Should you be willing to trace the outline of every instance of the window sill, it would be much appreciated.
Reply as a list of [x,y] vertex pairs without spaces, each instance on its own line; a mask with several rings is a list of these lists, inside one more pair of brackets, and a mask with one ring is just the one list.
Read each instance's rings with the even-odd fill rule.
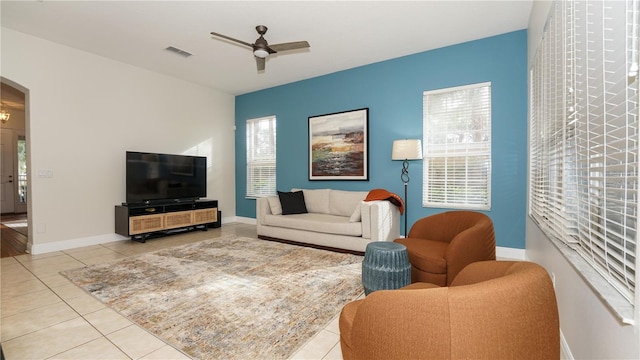
[[634,307],[601,275],[584,259],[574,250],[559,240],[551,239],[550,240],[594,292],[603,302],[606,307],[611,311],[614,316],[624,324],[635,325],[634,312]]

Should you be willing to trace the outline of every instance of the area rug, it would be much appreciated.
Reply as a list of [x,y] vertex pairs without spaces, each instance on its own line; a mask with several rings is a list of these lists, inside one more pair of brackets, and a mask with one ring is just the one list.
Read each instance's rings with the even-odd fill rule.
[[14,230],[23,235],[28,236],[28,227],[27,220],[15,220],[13,221],[7,221],[1,222],[1,224]]
[[361,273],[362,257],[232,235],[122,259],[102,264],[61,272],[71,281],[134,322],[195,359],[287,359],[339,314],[342,307],[362,294]]

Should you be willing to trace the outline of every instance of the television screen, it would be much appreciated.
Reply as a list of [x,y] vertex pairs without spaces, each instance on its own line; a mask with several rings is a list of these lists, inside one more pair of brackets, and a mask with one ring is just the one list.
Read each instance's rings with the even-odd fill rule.
[[195,199],[206,197],[206,157],[135,152],[126,151],[126,203],[142,203],[162,200],[169,201]]

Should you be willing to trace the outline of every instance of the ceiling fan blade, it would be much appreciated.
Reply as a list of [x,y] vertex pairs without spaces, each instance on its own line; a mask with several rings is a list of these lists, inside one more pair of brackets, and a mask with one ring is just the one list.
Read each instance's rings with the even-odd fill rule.
[[253,45],[249,43],[236,39],[233,38],[225,35],[213,32],[209,33],[214,36],[220,37],[224,39],[225,39],[242,44],[251,48],[253,48]]
[[283,43],[279,44],[269,45],[269,47],[277,52],[278,51],[284,51],[298,49],[307,48],[311,47],[307,41],[298,41],[296,42]]
[[265,69],[265,58],[263,58],[255,57],[257,66],[257,70],[260,71],[266,70]]

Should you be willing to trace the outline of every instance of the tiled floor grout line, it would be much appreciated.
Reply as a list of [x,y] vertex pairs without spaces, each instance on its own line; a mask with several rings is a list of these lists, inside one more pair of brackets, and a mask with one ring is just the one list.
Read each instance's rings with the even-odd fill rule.
[[[55,295],[58,299],[69,307],[76,315],[93,328],[106,340],[128,357],[132,359],[125,350],[113,341],[105,334],[86,318],[86,315],[92,314],[101,310],[97,310],[83,315],[54,290],[52,286],[43,281],[40,276],[28,268],[23,261],[15,257],[13,257],[17,264],[33,276],[45,287]],[[163,339],[136,324],[134,321],[128,327],[133,326],[142,330],[153,336],[162,342],[165,346],[169,346],[186,356],[189,357],[187,354],[168,343]],[[69,252],[62,250],[60,255],[53,255],[56,256],[66,256],[81,263],[84,267],[94,265],[86,263],[82,258],[74,256],[74,252]],[[98,246],[111,252],[126,257],[140,255],[138,254],[127,254],[108,247],[98,243]],[[53,324],[41,329],[37,329],[29,333],[19,335],[22,336],[53,327],[58,324]],[[47,358],[54,358],[72,349],[66,349]],[[97,339],[93,339],[78,345],[73,348],[77,348],[96,340]],[[157,350],[153,350],[148,353],[140,357],[143,358],[150,355]],[[143,253],[158,251],[164,248],[154,248],[149,251]],[[49,259],[53,256],[40,259],[31,260],[31,262],[45,259]],[[62,276],[61,271],[54,273]],[[116,312],[120,315],[129,320],[126,316]],[[36,309],[31,309],[27,311],[32,311]],[[87,296],[91,295],[85,292]],[[106,309],[110,307],[105,305]]]
[[[44,286],[55,295],[58,299],[69,307],[78,316],[75,318],[80,318],[100,334],[99,338],[89,340],[70,349],[65,349],[58,353],[50,356],[47,359],[55,358],[68,351],[85,345],[100,338],[102,338],[109,342],[115,347],[128,357],[133,360],[119,345],[114,342],[107,336],[109,334],[104,334],[90,321],[85,316],[101,310],[97,310],[83,315],[63,298],[48,284],[41,279],[39,275],[30,270],[24,263],[15,257],[13,257],[16,262],[32,275]],[[85,267],[89,265],[71,254],[61,250],[62,255],[68,256],[84,265]],[[17,337],[26,335],[51,328],[58,324],[53,324],[44,328],[40,328],[28,333],[23,334]],[[142,356],[143,357],[147,356],[154,352],[154,350]],[[128,326],[136,326],[140,328],[137,324],[133,323]],[[172,346],[161,339],[157,338],[167,345]],[[61,271],[56,273],[62,277]],[[85,292],[86,296],[91,296],[91,295]],[[146,329],[141,328],[143,330],[149,333]],[[27,310],[32,311],[38,308]],[[37,259],[32,261],[39,261]],[[155,336],[155,334],[149,334]]]
[[[30,331],[10,339],[12,340],[41,331],[46,330],[67,321],[81,320],[95,330],[99,336],[93,339],[85,341],[81,344],[76,344],[71,348],[65,349],[53,355],[46,355],[47,359],[59,357],[65,353],[84,346],[100,339],[105,340],[113,347],[129,359],[133,359],[124,343],[125,347],[120,346],[108,336],[129,327],[140,329],[158,339],[164,345],[143,355],[136,354],[135,358],[143,358],[149,356],[158,351],[166,351],[170,348],[188,358],[189,356],[149,331],[141,327],[117,311],[114,312],[131,323],[115,330],[110,330],[97,323],[91,323],[102,315],[95,314],[103,309],[92,310],[91,306],[86,309],[88,313],[82,314],[84,305],[79,306],[77,301],[69,301],[65,298],[77,300],[85,295],[95,299],[91,294],[84,292],[84,295],[74,296],[73,292],[66,293],[67,290],[59,289],[57,293],[55,288],[73,284],[60,273],[69,270],[65,267],[71,262],[77,262],[79,268],[116,260],[120,257],[128,257],[163,250],[168,247],[179,246],[204,240],[202,239],[183,242],[153,244],[145,249],[136,248],[136,245],[122,244],[115,242],[104,244],[96,244],[98,247],[84,251],[68,251],[62,250],[43,257],[27,254],[27,256],[13,257],[13,262],[7,262],[7,265],[19,264],[18,272],[25,270],[30,276],[34,277],[43,288],[53,293],[57,299],[73,310],[73,318]],[[340,346],[339,340],[335,342],[326,342],[322,350],[323,354],[316,352],[317,359],[328,359],[336,357],[336,346]],[[251,229],[243,229],[241,225],[233,229],[212,234],[215,237],[230,235],[255,237],[255,235],[244,235],[243,232],[251,233]],[[60,262],[60,270],[47,272],[47,262],[37,266],[37,262],[43,260],[58,266],[56,260]],[[335,325],[329,323],[318,332],[314,337],[315,338],[325,330],[334,335],[340,335],[334,330]],[[27,293],[16,293],[20,296],[42,290],[27,289]],[[102,254],[93,257],[89,254],[94,250]],[[65,278],[66,282],[56,278],[60,276]],[[26,313],[36,309],[30,309],[25,311],[19,311]],[[105,309],[112,309],[103,303]],[[116,256],[111,260],[108,256]],[[9,340],[3,338],[3,343]],[[106,259],[99,259],[102,255]],[[103,333],[106,329],[109,333]],[[38,305],[37,309],[43,307]],[[92,313],[97,315],[92,317]]]
[[[16,262],[32,275],[44,286],[59,299],[65,304],[73,311],[77,314],[77,317],[81,317],[86,321],[78,311],[69,304],[57,293],[53,290],[51,286],[42,280],[38,275],[33,272],[27,267],[24,264],[24,263],[15,257],[13,257]],[[58,324],[53,324],[43,328],[36,329],[28,333],[22,334],[16,338],[37,332],[43,330],[48,329]],[[61,352],[50,357],[53,357],[59,355],[65,351]],[[35,310],[39,308],[32,308],[26,312]],[[49,306],[47,305],[43,305],[42,307]],[[94,326],[90,322],[89,325]],[[3,342],[8,340],[3,339]]]

